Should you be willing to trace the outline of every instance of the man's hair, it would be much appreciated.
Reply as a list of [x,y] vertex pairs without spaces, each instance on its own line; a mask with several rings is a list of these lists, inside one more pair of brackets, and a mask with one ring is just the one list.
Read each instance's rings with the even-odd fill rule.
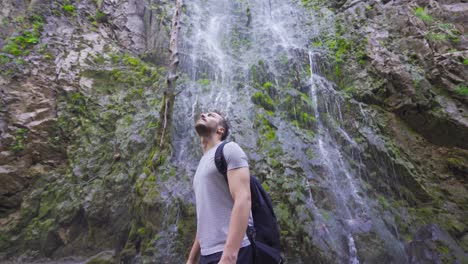
[[221,136],[221,140],[224,141],[227,137],[229,134],[229,124],[227,119],[225,115],[219,111],[217,110],[212,111],[215,113],[216,113],[221,116],[221,121],[220,119],[219,125],[223,127],[225,130],[223,134]]

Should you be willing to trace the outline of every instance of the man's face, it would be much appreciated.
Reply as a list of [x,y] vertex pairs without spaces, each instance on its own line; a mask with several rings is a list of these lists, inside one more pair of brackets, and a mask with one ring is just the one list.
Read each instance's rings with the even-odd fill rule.
[[222,118],[219,114],[218,114],[214,112],[207,112],[209,113],[204,113],[200,114],[199,119],[197,120],[195,124],[195,128],[199,136],[207,136],[213,133],[215,133],[219,129],[224,129],[219,125]]

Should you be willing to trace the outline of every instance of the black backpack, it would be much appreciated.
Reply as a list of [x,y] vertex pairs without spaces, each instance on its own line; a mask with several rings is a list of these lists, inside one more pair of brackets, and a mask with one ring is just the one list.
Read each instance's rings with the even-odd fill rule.
[[[254,225],[254,227],[249,226],[246,233],[255,252],[255,264],[273,264],[283,263],[283,259],[281,254],[280,239],[280,235],[277,220],[272,206],[271,199],[257,179],[251,175],[250,178],[251,200],[252,207],[251,207]],[[222,142],[216,150],[215,157],[215,163],[218,170],[225,178],[227,183],[227,164],[223,153],[224,145],[229,142]]]

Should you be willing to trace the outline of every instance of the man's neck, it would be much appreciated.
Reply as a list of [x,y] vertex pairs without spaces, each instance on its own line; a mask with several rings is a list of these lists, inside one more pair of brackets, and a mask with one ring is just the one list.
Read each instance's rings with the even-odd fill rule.
[[203,149],[203,153],[205,153],[213,147],[217,145],[217,144],[221,142],[221,141],[218,137],[214,137],[212,134],[211,136],[205,137],[200,137],[201,141],[202,149]]

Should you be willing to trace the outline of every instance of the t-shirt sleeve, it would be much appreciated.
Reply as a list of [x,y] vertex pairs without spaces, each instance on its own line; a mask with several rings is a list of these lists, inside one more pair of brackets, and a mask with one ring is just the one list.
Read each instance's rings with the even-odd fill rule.
[[237,143],[233,142],[229,142],[231,143],[226,144],[224,148],[224,155],[226,160],[227,166],[227,170],[230,170],[239,168],[244,167],[248,167],[248,159],[245,153],[244,152]]

